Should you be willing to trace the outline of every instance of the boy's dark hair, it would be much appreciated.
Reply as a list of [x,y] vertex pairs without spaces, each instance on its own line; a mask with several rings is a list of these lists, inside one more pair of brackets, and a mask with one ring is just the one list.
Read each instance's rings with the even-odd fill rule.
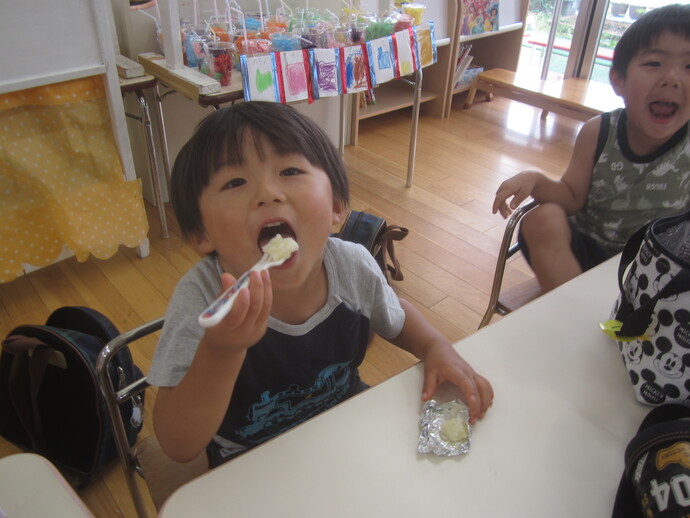
[[626,30],[615,47],[612,65],[613,70],[622,78],[626,78],[627,67],[635,55],[643,49],[650,48],[662,33],[667,32],[683,37],[690,40],[690,5],[674,4],[654,9],[644,14]]
[[[290,106],[271,102],[252,101],[239,103],[216,111],[202,120],[194,133],[178,154],[171,172],[171,202],[182,232],[186,239],[203,234],[204,228],[199,206],[199,197],[215,172],[223,165],[241,165],[247,153],[256,153],[263,157],[262,143],[267,142],[273,146],[278,154],[283,155],[294,153],[302,155],[314,166],[325,171],[331,182],[334,200],[347,207],[349,200],[348,179],[343,161],[327,134],[313,121]],[[246,149],[242,146],[248,141],[244,137],[251,137],[254,143],[254,149]]]

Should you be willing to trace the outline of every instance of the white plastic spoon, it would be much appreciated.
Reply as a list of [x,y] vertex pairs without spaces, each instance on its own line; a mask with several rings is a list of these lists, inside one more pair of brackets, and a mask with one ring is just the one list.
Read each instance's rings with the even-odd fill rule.
[[238,292],[243,288],[248,285],[250,275],[252,271],[259,271],[283,264],[298,248],[296,241],[291,238],[283,238],[280,234],[276,234],[263,248],[264,253],[260,260],[246,272],[239,277],[235,283],[226,290],[199,316],[198,321],[201,326],[205,328],[212,327],[218,324],[227,314],[232,308]]

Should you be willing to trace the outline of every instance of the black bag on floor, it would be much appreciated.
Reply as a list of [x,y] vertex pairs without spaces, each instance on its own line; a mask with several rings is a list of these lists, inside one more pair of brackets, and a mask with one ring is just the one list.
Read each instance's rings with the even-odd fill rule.
[[395,225],[388,225],[384,218],[369,213],[352,210],[348,215],[340,230],[335,236],[341,239],[358,243],[364,246],[373,255],[386,277],[398,281],[404,280],[399,261],[396,256],[394,247],[395,241],[400,241],[408,235],[409,229]]
[[637,434],[629,443],[625,451],[625,468],[617,493],[611,518],[684,518],[690,515],[690,407],[678,404],[665,404],[657,407],[647,414],[640,426]]
[[[23,325],[12,330],[2,343],[0,358],[0,435],[23,450],[37,453],[51,460],[74,486],[83,485],[95,475],[99,467],[117,456],[110,420],[98,385],[95,364],[100,351],[111,340],[120,333],[107,317],[92,309],[83,307],[62,307],[53,312],[44,325]],[[111,379],[119,390],[144,375],[133,363],[130,351],[124,348],[111,363],[109,373]],[[142,425],[143,398],[134,403],[121,406],[130,444],[134,444]]]

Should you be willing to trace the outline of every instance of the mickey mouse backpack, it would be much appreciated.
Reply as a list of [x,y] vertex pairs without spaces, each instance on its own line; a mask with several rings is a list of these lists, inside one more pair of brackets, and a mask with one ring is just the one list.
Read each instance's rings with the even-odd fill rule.
[[690,404],[690,211],[678,215],[661,218],[638,230],[628,241],[622,253],[618,273],[619,295],[609,321],[601,325],[603,330],[616,340],[638,400],[651,405],[670,403]]

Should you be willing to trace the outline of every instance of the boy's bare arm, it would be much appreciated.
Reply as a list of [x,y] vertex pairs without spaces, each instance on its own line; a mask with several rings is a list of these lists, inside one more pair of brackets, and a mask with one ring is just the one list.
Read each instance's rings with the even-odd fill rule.
[[560,180],[552,180],[541,172],[529,170],[520,173],[502,183],[498,188],[492,208],[493,213],[499,212],[505,219],[529,196],[541,203],[551,202],[562,206],[568,214],[576,213],[583,205],[590,187],[594,161],[594,156],[600,125],[600,115],[585,123],[578,134],[569,163]]
[[[219,324],[207,329],[198,347],[191,365],[178,385],[174,387],[161,387],[158,392],[153,415],[156,434],[163,450],[169,457],[182,462],[191,460],[203,451],[216,433],[225,415],[248,348],[257,343],[265,333],[272,300],[270,277],[268,271],[252,273],[249,288],[239,292],[232,310]],[[228,274],[222,274],[223,289],[227,289],[235,280]]]
[[203,451],[216,433],[226,413],[235,384],[247,350],[221,355],[205,346],[202,340],[190,369],[176,387],[160,387],[157,394],[153,415],[155,432],[163,451],[172,458],[180,462],[190,461]]
[[404,326],[400,335],[391,341],[397,346],[413,354],[424,362],[424,384],[422,392],[422,400],[428,400],[432,398],[438,385],[446,381],[455,385],[461,389],[464,395],[464,399],[469,409],[472,422],[482,417],[491,405],[493,401],[493,390],[489,382],[482,376],[476,373],[472,367],[456,352],[449,340],[436,330],[412,304],[404,299],[399,299],[406,316]]

